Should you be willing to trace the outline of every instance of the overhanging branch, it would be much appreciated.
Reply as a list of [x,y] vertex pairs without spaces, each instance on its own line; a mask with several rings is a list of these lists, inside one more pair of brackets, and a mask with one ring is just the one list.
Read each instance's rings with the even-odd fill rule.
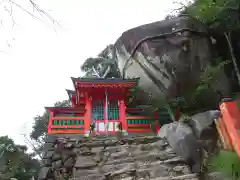
[[10,5],[10,8],[8,8],[3,4],[3,0],[0,4],[0,6],[4,6],[4,8],[7,12],[14,22],[15,24],[15,21],[13,19],[13,14],[12,7],[14,6],[18,8],[27,14],[31,16],[31,17],[40,21],[43,23],[46,23],[46,19],[50,20],[51,22],[52,23],[60,27],[61,27],[60,23],[57,21],[49,14],[41,8],[40,7],[39,5],[32,0],[28,0],[31,5],[32,5],[33,9],[34,10],[35,10],[39,13],[40,17],[36,15],[32,12],[31,12],[18,3],[17,1],[13,0],[7,0]]

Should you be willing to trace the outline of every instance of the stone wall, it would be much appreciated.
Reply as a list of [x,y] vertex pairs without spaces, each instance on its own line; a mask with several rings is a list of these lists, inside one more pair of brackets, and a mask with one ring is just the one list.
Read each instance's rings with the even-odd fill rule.
[[184,179],[199,180],[196,174],[192,173],[189,167],[184,160],[176,155],[166,141],[154,136],[149,136],[129,137],[127,138],[107,137],[99,137],[86,140],[87,139],[76,137],[65,138],[59,137],[52,137],[46,142],[45,147],[46,152],[44,156],[42,168],[38,178],[40,180],[60,180],[64,179],[81,180],[122,180],[139,179],[162,180],[174,179],[175,180],[186,180]]

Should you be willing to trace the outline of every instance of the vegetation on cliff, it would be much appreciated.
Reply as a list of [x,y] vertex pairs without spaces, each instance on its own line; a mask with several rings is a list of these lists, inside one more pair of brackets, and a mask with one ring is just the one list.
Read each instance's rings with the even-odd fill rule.
[[[239,91],[240,79],[240,75],[239,68],[240,64],[237,60],[239,57],[238,50],[239,52],[239,39],[240,17],[240,0],[195,0],[194,3],[185,7],[182,13],[190,16],[198,20],[208,27],[212,36],[215,36],[217,39],[217,45],[218,43],[217,49],[218,55],[222,58],[228,59],[232,61],[232,70],[234,69],[235,74],[238,84],[237,90]],[[221,171],[239,180],[240,174],[240,162],[235,153],[229,152],[221,151],[217,156],[213,158],[210,164],[213,169]],[[227,51],[224,50],[224,47],[229,50]]]
[[[221,0],[195,0],[195,2],[184,9],[183,14],[186,14],[196,19],[201,22],[208,27],[213,36],[216,34],[218,38],[219,37],[225,37],[225,45],[227,45],[228,49],[226,56],[222,58],[228,57],[232,62],[234,69],[236,77],[237,77],[238,85],[240,85],[240,80],[239,63],[236,58],[238,47],[232,43],[238,41],[238,33],[240,26],[240,15],[239,11],[240,1],[238,0],[227,0],[229,1]],[[220,52],[224,49],[217,49],[220,55],[225,56]],[[219,39],[219,41],[224,41],[224,39]],[[222,42],[216,42],[219,43],[224,43]]]

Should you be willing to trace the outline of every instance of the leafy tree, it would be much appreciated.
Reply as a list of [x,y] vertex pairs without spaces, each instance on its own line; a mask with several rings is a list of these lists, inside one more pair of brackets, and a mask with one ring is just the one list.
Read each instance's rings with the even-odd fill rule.
[[[47,130],[49,119],[49,112],[45,110],[43,114],[42,115],[38,115],[35,117],[34,118],[34,123],[32,128],[32,132],[30,134],[30,138],[34,141],[29,140],[25,135],[25,139],[29,142],[33,149],[35,153],[35,155],[39,156],[40,158],[42,157],[42,153],[44,142],[45,136],[47,132]],[[65,100],[63,101],[59,101],[54,104],[54,107],[71,107],[71,104],[69,100]]]
[[[240,85],[240,74],[236,57],[234,52],[236,52],[232,44],[233,34],[239,32],[240,28],[240,1],[238,0],[195,0],[194,3],[187,7],[185,9],[183,12],[200,21],[215,32],[222,33],[226,40],[228,47],[230,56],[238,82],[239,87]],[[236,179],[240,179],[240,173],[239,171],[240,167],[239,160],[235,152],[230,152],[222,151],[217,155],[211,159],[210,165],[212,169],[222,172]],[[222,51],[219,48],[218,51]]]
[[237,65],[237,61],[235,55],[234,56],[234,51],[232,43],[232,33],[239,31],[240,27],[240,20],[239,15],[240,5],[240,1],[238,0],[195,0],[194,3],[185,9],[184,12],[185,13],[198,20],[209,27],[219,32],[223,32],[224,37],[225,36],[228,46],[230,55],[237,78],[238,82],[239,87],[240,85],[240,72]]
[[36,177],[37,174],[40,167],[40,164],[38,160],[33,158],[32,154],[27,154],[26,151],[27,151],[27,147],[26,146],[16,145],[12,139],[11,139],[7,136],[3,136],[1,137],[0,138],[0,179],[4,180],[8,180],[11,178],[16,178],[19,180],[24,180],[29,179],[32,177]]
[[105,78],[120,77],[120,74],[117,67],[116,58],[116,51],[114,45],[108,45],[96,58],[92,58],[92,57],[85,60],[81,67],[81,70],[86,73],[85,76],[86,77]]

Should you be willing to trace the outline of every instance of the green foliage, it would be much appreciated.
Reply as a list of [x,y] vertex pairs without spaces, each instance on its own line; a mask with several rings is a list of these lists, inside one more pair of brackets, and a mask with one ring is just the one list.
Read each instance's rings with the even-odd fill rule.
[[3,180],[8,180],[15,177],[19,180],[24,180],[29,179],[34,176],[35,178],[36,176],[40,166],[39,161],[33,158],[31,154],[26,154],[27,148],[28,147],[24,146],[16,145],[12,139],[11,139],[7,136],[2,136],[4,137],[0,137],[0,179]]
[[209,65],[202,74],[200,78],[200,80],[196,87],[196,88],[193,94],[192,95],[192,99],[195,99],[204,92],[210,88],[212,88],[211,84],[213,83],[219,74],[222,69],[223,71],[224,66],[230,63],[231,62],[227,60],[225,61],[218,60],[221,62],[219,64],[214,66],[215,65]]
[[240,1],[238,0],[196,0],[193,4],[185,9],[185,13],[197,19],[203,23],[213,28],[218,28],[226,32],[238,29],[239,29],[240,26],[239,15],[238,9],[239,10]]
[[[187,92],[180,97],[169,99],[164,98],[158,99],[154,99],[153,102],[153,106],[158,109],[162,109],[163,108],[167,110],[174,121],[174,113],[178,109],[180,110],[183,116],[187,117],[195,113],[205,111],[203,110],[209,109],[211,108],[209,102],[212,102],[216,101],[217,93],[213,87],[212,85],[215,83],[215,80],[225,65],[229,63],[229,61],[221,61],[219,59],[218,63],[220,61],[220,63],[216,65],[209,65],[205,70],[200,77],[198,84],[190,89],[186,91]],[[206,96],[209,100],[210,101],[204,104]],[[211,100],[212,97],[212,101]]]
[[[240,17],[239,10],[240,0],[195,0],[194,3],[186,8],[183,13],[188,15],[198,20],[208,27],[212,29],[216,32],[225,36],[228,42],[228,46],[235,72],[238,77],[239,71],[237,65],[231,41],[231,33],[239,31],[240,27]],[[222,151],[212,159],[210,164],[212,170],[217,171],[223,172],[228,175],[236,179],[240,177],[240,163],[239,159],[235,153]],[[209,82],[213,81],[213,80],[218,68],[214,68],[210,67],[211,70],[207,69],[208,72],[204,73],[202,80],[198,86],[193,96],[196,97],[193,99],[199,99],[204,98],[204,94],[208,91],[209,86]],[[224,63],[221,65],[224,66]],[[218,50],[221,51],[221,49]]]
[[116,50],[114,46],[115,45],[108,45],[97,57],[93,58],[91,57],[85,60],[85,61],[80,67],[83,72],[85,72],[84,78],[85,77],[90,78],[94,77],[109,78],[116,77],[120,77],[120,73],[117,66],[116,59]]
[[49,117],[49,113],[45,111],[42,116],[38,115],[39,116],[34,117],[34,120],[33,131],[32,131],[30,136],[32,136],[30,137],[37,140],[40,137],[45,133],[47,132],[47,128]]
[[210,170],[215,171],[222,172],[226,175],[236,179],[236,180],[240,179],[240,161],[236,153],[235,152],[225,151],[220,151],[220,153],[216,156],[215,156],[211,159],[210,160],[209,166]]

